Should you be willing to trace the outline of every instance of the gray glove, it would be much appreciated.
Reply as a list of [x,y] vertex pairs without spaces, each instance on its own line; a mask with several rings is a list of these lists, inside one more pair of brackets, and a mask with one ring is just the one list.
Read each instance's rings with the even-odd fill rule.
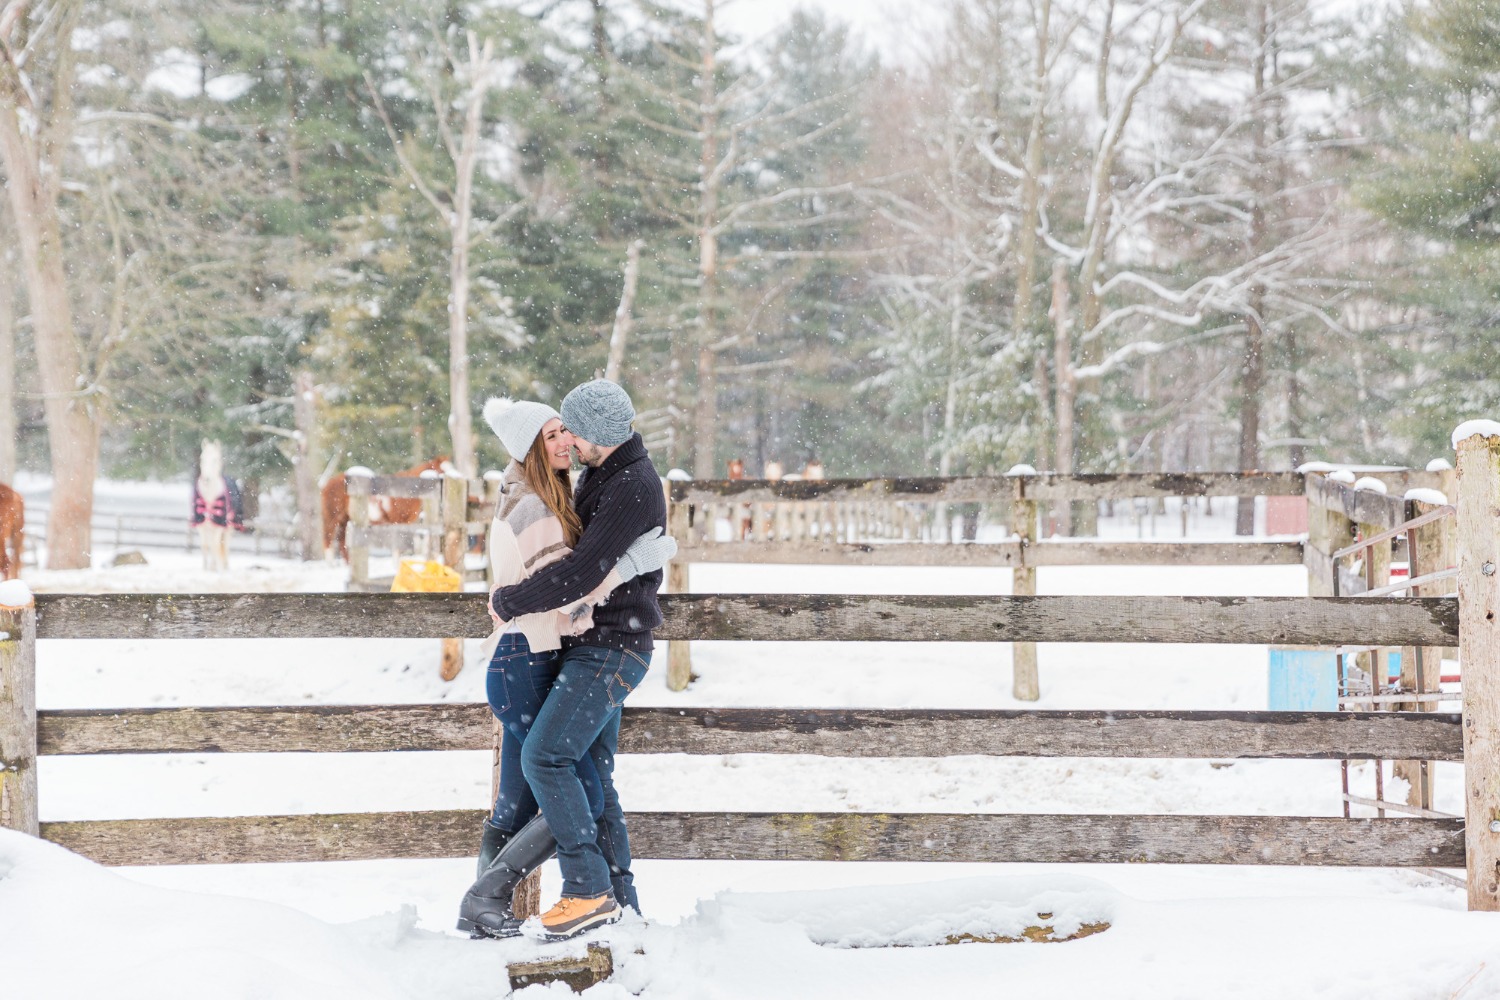
[[677,552],[677,544],[672,537],[663,535],[661,527],[655,527],[635,540],[621,557],[615,567],[624,582],[637,576],[663,568]]

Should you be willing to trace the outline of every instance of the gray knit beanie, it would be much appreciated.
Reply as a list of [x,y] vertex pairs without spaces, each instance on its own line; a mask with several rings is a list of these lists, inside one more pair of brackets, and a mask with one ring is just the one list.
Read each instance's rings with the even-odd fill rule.
[[490,398],[482,409],[484,417],[496,434],[511,458],[519,461],[525,458],[538,434],[549,420],[560,417],[558,412],[544,403],[529,401],[514,401],[504,398]]
[[597,379],[579,385],[566,395],[562,403],[562,419],[569,432],[590,443],[603,447],[620,445],[630,439],[635,412],[629,396],[618,384],[602,379]]

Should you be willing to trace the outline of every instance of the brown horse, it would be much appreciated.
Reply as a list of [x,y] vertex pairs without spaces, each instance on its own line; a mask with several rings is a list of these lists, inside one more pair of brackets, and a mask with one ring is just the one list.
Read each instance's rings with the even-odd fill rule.
[[24,500],[18,492],[4,484],[0,484],[0,580],[16,579],[19,575],[22,559],[24,535]]
[[[349,498],[344,475],[332,477],[324,486],[321,495],[324,550],[326,556],[330,556],[336,541],[339,558],[348,560],[346,535],[349,518]],[[421,517],[422,500],[415,498],[380,497],[372,499],[370,524],[412,524]],[[438,472],[448,460],[448,456],[440,456],[394,475],[406,477],[417,477],[427,471]]]

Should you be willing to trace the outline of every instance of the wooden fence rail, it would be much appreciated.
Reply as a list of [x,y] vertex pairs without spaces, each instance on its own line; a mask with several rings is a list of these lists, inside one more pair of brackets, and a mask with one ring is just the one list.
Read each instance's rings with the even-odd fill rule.
[[[756,860],[954,862],[1259,864],[1406,867],[1463,867],[1465,832],[1460,820],[1245,816],[854,813],[637,812],[627,814],[633,857],[662,860]],[[105,865],[212,864],[473,856],[475,832],[485,814],[481,809],[415,812],[56,822],[42,824],[41,836]]]
[[[1042,757],[1370,759],[1393,756],[1446,761],[1462,761],[1462,733],[1457,713],[1249,712],[703,708],[625,708],[619,750],[630,754],[810,754],[833,757],[935,757],[966,755]],[[492,717],[486,704],[167,708],[40,711],[37,742],[39,754],[350,752],[486,750],[492,746]]]
[[[662,595],[665,623],[655,632],[659,639],[758,641],[1039,642],[1451,645],[1458,640],[1458,608],[1455,598],[1394,598],[1376,603],[1353,598],[1162,596],[720,595]],[[381,638],[485,637],[492,630],[482,594],[334,594],[171,594],[40,595],[36,598],[38,636],[45,639],[306,638],[348,637]]]
[[816,538],[776,543],[745,541],[700,543],[690,534],[681,542],[680,560],[697,563],[777,563],[803,565],[1043,567],[1093,565],[1295,565],[1303,562],[1303,546],[1297,542],[1175,542],[1046,540],[1026,543],[1015,541],[957,544],[913,541],[887,543],[822,541]]
[[1305,477],[1298,473],[1223,472],[1170,474],[1074,474],[1044,473],[994,477],[935,477],[805,480],[707,480],[671,482],[670,498],[673,503],[700,504],[731,502],[803,501],[840,502],[905,500],[942,503],[1007,503],[1019,497],[1033,501],[1124,499],[1140,497],[1195,496],[1248,497],[1303,494]]
[[1376,525],[1383,530],[1392,528],[1409,519],[1409,510],[1404,497],[1384,494],[1368,489],[1357,489],[1353,486],[1318,476],[1308,476],[1305,490],[1309,503],[1323,508],[1342,512],[1345,517],[1356,523]]

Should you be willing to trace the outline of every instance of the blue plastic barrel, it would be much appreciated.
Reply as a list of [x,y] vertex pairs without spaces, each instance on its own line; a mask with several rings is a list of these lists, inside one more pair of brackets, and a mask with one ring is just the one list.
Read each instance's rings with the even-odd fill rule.
[[[1270,648],[1268,706],[1271,711],[1338,711],[1337,688],[1337,664],[1335,654],[1330,650]],[[1399,650],[1386,653],[1388,680],[1399,679],[1402,658]]]
[[1285,649],[1272,647],[1269,652],[1269,677],[1268,708],[1273,711],[1338,711],[1337,666],[1335,654],[1328,650],[1306,649]]

